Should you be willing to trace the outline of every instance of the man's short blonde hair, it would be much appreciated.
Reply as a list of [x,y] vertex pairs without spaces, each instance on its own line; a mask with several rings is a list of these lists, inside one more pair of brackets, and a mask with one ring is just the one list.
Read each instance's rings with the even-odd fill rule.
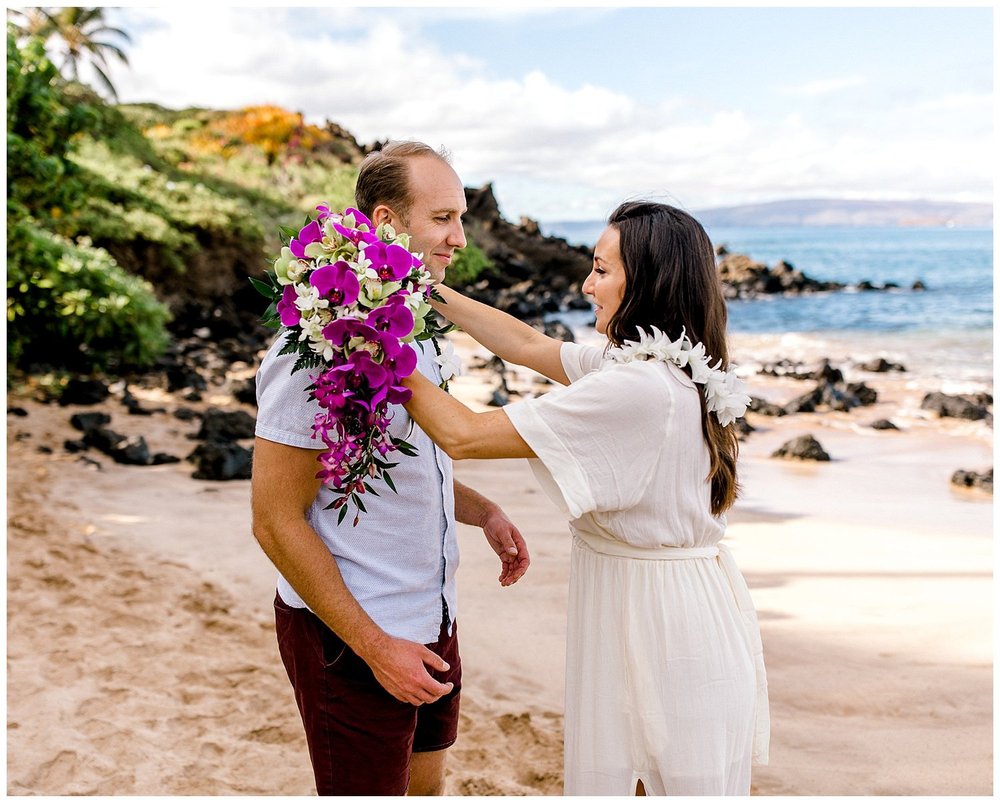
[[402,218],[407,219],[414,200],[410,189],[408,160],[428,156],[437,158],[450,165],[450,155],[443,147],[437,150],[424,143],[416,141],[393,141],[385,144],[382,148],[367,155],[361,164],[355,192],[355,200],[358,210],[370,218],[378,205],[386,205]]

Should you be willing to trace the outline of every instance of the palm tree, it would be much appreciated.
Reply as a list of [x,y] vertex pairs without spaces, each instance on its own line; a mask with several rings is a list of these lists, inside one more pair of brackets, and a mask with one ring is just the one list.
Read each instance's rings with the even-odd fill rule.
[[44,38],[49,35],[51,27],[48,11],[43,8],[34,7],[21,9],[7,9],[7,20],[13,24],[19,38],[40,37]]
[[79,81],[79,67],[84,60],[89,61],[96,73],[101,84],[108,92],[113,100],[117,100],[117,93],[106,71],[108,67],[105,54],[111,53],[127,65],[128,60],[122,48],[106,37],[117,37],[130,44],[131,38],[122,30],[105,24],[103,8],[64,7],[55,9],[35,8],[7,12],[9,16],[23,35],[39,36],[49,42],[54,41],[56,52],[64,56],[60,69],[69,80]]

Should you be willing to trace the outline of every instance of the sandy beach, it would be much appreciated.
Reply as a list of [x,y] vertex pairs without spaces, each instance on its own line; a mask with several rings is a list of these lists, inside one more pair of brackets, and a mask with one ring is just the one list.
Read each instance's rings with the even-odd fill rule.
[[[118,432],[144,435],[152,450],[187,456],[198,421],[181,422],[169,414],[179,405],[240,407],[224,392],[192,405],[157,391],[132,389],[145,405],[169,411],[149,417],[130,417],[116,398],[87,409],[39,403],[15,393],[7,399],[28,416],[7,416],[7,722],[7,793],[13,795],[301,795],[314,793],[305,743],[271,628],[275,572],[249,532],[249,482],[194,481],[190,463],[128,468],[92,451],[85,458],[63,451],[63,440],[79,437],[68,423],[71,413],[103,409]],[[879,391],[879,403],[849,412],[747,417],[756,429],[741,446],[743,497],[731,513],[727,540],[745,574],[760,615],[771,697],[771,763],[754,774],[753,793],[760,795],[991,795],[993,790],[992,496],[950,485],[953,471],[993,467],[993,431],[985,423],[943,419],[918,408],[927,387],[906,374],[866,374],[863,381]],[[499,588],[497,560],[474,528],[460,526],[459,617],[465,675],[461,732],[449,760],[447,792],[452,795],[561,795],[562,687],[569,541],[565,520],[536,484],[525,460],[457,463],[455,476],[497,501],[521,527],[531,548],[533,567],[515,587]],[[830,463],[797,463],[769,457],[787,439],[811,432],[832,456]],[[496,380],[487,371],[472,371],[452,382],[455,395],[482,410]],[[752,394],[780,403],[810,389],[812,383],[749,375]],[[525,392],[544,390],[530,374],[511,374],[510,387]],[[468,367],[483,353],[459,335],[454,338]],[[875,431],[870,422],[889,417],[901,431]]]

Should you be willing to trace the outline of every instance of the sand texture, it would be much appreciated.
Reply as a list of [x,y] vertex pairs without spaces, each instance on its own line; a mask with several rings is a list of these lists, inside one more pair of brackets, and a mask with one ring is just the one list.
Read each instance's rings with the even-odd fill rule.
[[[84,456],[64,452],[62,442],[80,435],[68,425],[72,412],[104,409],[119,432],[144,435],[152,450],[184,456],[193,449],[198,421],[181,422],[168,414],[181,403],[152,389],[142,399],[169,412],[145,418],[130,417],[115,398],[93,408],[58,407],[12,393],[7,403],[25,408],[27,417],[8,415],[7,792],[12,795],[297,795],[314,793],[304,738],[271,629],[274,571],[249,532],[249,481],[216,483],[191,479],[190,463],[129,468],[93,451]],[[754,773],[753,792],[764,795],[990,795],[992,791],[992,496],[951,487],[948,479],[957,468],[982,470],[992,466],[992,430],[981,422],[944,420],[918,409],[922,390],[895,376],[867,380],[881,392],[879,405],[859,411],[748,418],[757,429],[744,443],[740,462],[745,494],[730,516],[728,538],[760,613],[771,696],[771,765]],[[453,795],[557,795],[561,793],[563,667],[569,540],[564,518],[538,488],[525,460],[461,462],[455,475],[501,504],[528,538],[534,565],[517,586],[499,588],[497,561],[475,528],[460,526],[459,614],[465,675],[460,738],[450,753],[447,792]],[[773,460],[771,452],[790,438],[809,432],[834,458],[823,464]],[[480,370],[455,381],[454,393],[480,410],[492,391],[492,374]],[[752,392],[783,402],[805,389],[790,380],[752,378]],[[527,392],[542,390],[531,375],[515,375],[510,387]],[[879,432],[866,425],[881,417],[892,417],[902,431]],[[458,338],[467,366],[478,350]]]

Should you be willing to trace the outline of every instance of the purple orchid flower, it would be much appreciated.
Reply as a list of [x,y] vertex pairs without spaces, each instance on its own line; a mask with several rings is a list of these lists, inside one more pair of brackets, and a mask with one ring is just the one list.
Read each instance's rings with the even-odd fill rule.
[[414,258],[412,254],[400,245],[393,243],[387,244],[378,240],[365,248],[365,256],[370,260],[381,281],[397,281],[406,277],[414,266]]
[[297,294],[293,285],[285,285],[281,299],[277,302],[276,309],[282,324],[287,327],[295,326],[299,324],[301,319],[300,310],[294,305],[297,298]]
[[414,320],[412,311],[403,303],[389,303],[374,310],[367,316],[366,323],[376,330],[387,334],[397,339],[408,336],[413,330]]
[[387,348],[382,364],[393,376],[397,380],[411,375],[416,367],[418,359],[414,349],[407,344],[398,345],[394,353],[390,354]]
[[397,344],[397,348],[391,353],[387,350],[382,364],[391,375],[391,382],[387,390],[385,398],[388,404],[405,404],[412,396],[411,390],[399,384],[400,380],[412,374],[416,368],[418,360],[417,356],[413,348],[407,344]]
[[358,336],[364,337],[366,341],[373,342],[379,339],[379,333],[371,327],[356,318],[341,318],[331,322],[323,330],[323,336],[336,348],[344,348],[351,338]]
[[371,220],[357,209],[353,207],[347,207],[344,212],[345,217],[353,215],[354,218],[357,224],[364,224],[370,229],[374,229],[374,227]]
[[321,407],[331,412],[341,410],[346,406],[353,393],[347,390],[347,378],[344,373],[329,369],[315,377],[310,376],[315,386],[312,391],[312,395]]
[[380,241],[374,232],[370,231],[362,231],[344,226],[336,222],[332,224],[335,230],[344,237],[352,242],[356,246],[361,247],[361,243],[364,243],[366,247],[371,245]]
[[355,401],[369,412],[374,411],[385,398],[392,379],[391,374],[381,365],[375,362],[368,351],[359,351],[350,355],[347,364],[338,368],[345,373],[347,386],[356,391]]
[[324,265],[313,272],[310,276],[309,281],[315,287],[323,298],[328,298],[332,306],[349,306],[357,300],[360,290],[360,284],[356,275],[347,263],[343,261],[339,261],[331,265]]
[[305,247],[314,242],[321,241],[322,237],[322,232],[318,221],[314,220],[302,228],[299,232],[297,238],[293,238],[289,244],[289,248],[295,257],[301,259],[305,258]]
[[354,387],[361,387],[365,384],[372,389],[378,389],[385,386],[390,377],[386,370],[372,359],[372,355],[366,351],[359,351],[351,354],[347,361],[352,371],[348,376],[348,385]]
[[397,405],[402,405],[407,403],[412,398],[412,391],[407,387],[393,385],[387,389],[386,400],[388,404]]
[[[347,207],[344,212],[341,220],[349,216],[353,215],[356,227],[352,228],[337,222],[333,222],[333,227],[338,233],[358,246],[362,243],[371,244],[379,241],[373,230],[375,228],[370,219],[354,207]],[[363,232],[358,229],[359,225],[365,225],[368,230]]]

